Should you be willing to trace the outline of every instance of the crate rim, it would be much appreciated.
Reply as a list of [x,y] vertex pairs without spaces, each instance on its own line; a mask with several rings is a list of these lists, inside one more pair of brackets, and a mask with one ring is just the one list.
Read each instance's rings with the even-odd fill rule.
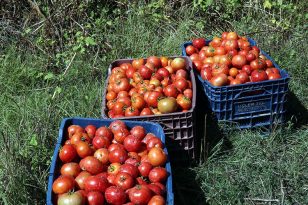
[[[116,120],[118,119],[98,119],[94,118],[74,117],[68,117],[62,119],[60,125],[59,132],[57,140],[54,151],[52,156],[52,160],[50,164],[50,168],[48,174],[48,182],[47,186],[46,203],[48,205],[53,205],[52,198],[52,187],[55,171],[57,158],[63,139],[64,127],[67,121],[73,120],[92,121],[98,121],[111,122]],[[126,125],[126,123],[131,124],[146,124],[151,125],[155,127],[159,130],[157,131],[162,133],[161,139],[164,145],[164,150],[167,154],[167,159],[166,168],[170,174],[167,179],[166,182],[166,188],[168,185],[167,196],[170,197],[166,199],[166,201],[171,203],[171,205],[175,204],[174,203],[174,198],[172,178],[172,172],[171,165],[168,152],[165,142],[166,137],[163,129],[159,123],[138,121],[126,120],[120,120],[123,121]]]

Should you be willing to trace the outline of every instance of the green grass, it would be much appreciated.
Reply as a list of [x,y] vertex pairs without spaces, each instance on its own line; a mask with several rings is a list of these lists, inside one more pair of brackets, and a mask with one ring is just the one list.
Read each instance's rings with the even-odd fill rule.
[[[78,54],[65,74],[63,67],[55,72],[49,68],[47,57],[42,54],[16,51],[14,45],[7,46],[0,54],[0,165],[0,204],[44,204],[48,172],[61,118],[76,116],[99,118],[102,88],[108,64],[118,58],[138,57],[152,55],[178,55],[182,52],[179,47],[183,41],[189,40],[195,36],[211,37],[226,29],[236,29],[240,34],[263,30],[266,25],[273,27],[270,17],[264,11],[255,17],[250,9],[244,10],[252,17],[248,18],[230,19],[227,23],[223,21],[212,22],[187,6],[174,11],[176,18],[157,23],[133,13],[126,18],[112,26],[110,30],[104,34],[111,48],[106,54],[95,56]],[[210,204],[308,204],[308,165],[307,150],[308,146],[307,107],[308,80],[307,65],[307,31],[300,25],[295,23],[286,38],[281,32],[258,33],[249,35],[258,41],[261,48],[270,53],[277,62],[291,74],[290,89],[290,101],[288,107],[288,122],[283,131],[276,130],[271,137],[265,138],[257,131],[225,133],[221,136],[217,133],[224,131],[213,128],[214,122],[210,122],[208,126],[209,159],[193,169],[185,167],[173,169],[176,204]],[[267,200],[279,200],[274,202],[255,201],[256,198]]]

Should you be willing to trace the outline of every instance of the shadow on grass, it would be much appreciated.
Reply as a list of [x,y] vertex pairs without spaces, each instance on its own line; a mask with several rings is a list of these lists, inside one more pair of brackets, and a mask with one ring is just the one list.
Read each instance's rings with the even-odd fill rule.
[[204,193],[201,188],[201,185],[196,178],[196,174],[193,168],[205,162],[212,152],[214,147],[218,144],[222,143],[219,150],[224,152],[232,149],[232,144],[219,128],[217,121],[215,117],[207,107],[206,100],[202,89],[198,86],[198,98],[196,108],[196,133],[195,138],[196,140],[195,147],[197,155],[196,163],[189,166],[185,164],[172,164],[173,182],[174,196],[176,205],[185,205],[200,204],[207,205],[206,201],[206,197]]
[[304,125],[307,125],[308,123],[308,111],[305,107],[300,100],[293,92],[289,91],[288,101],[287,106],[287,111],[286,118],[287,120],[291,120],[294,124],[294,128],[299,128]]

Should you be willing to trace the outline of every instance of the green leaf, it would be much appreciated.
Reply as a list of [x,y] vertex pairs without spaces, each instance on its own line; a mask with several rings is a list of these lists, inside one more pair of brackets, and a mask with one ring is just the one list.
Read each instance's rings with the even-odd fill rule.
[[85,40],[85,42],[87,46],[92,45],[96,45],[96,43],[93,38],[89,37],[86,37]]
[[44,80],[48,80],[54,78],[54,74],[52,73],[48,73],[48,74],[44,76]]
[[29,144],[33,146],[37,146],[38,144],[37,140],[37,136],[38,135],[34,134],[32,136]]
[[265,0],[263,4],[264,9],[269,8],[267,9],[271,9],[272,5],[270,1],[269,0]]
[[62,88],[57,86],[55,89],[55,93],[60,94],[62,92]]

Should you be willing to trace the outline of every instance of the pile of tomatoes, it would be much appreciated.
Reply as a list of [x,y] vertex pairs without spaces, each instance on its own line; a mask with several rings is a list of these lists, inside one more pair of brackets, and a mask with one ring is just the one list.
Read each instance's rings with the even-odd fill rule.
[[108,112],[108,117],[113,118],[138,116],[155,115],[182,111],[184,112],[188,110],[192,107],[192,96],[193,98],[192,84],[190,78],[190,73],[186,68],[186,62],[184,58],[179,58],[169,59],[166,57],[160,57],[152,56],[146,59],[135,59],[130,63],[123,63],[117,67],[113,67],[108,83],[106,96]]
[[163,143],[158,137],[151,133],[146,133],[146,130],[141,126],[136,126],[129,130],[129,129],[123,121],[116,120],[111,123],[109,127],[104,126],[97,128],[93,125],[89,125],[84,128],[77,125],[72,125],[67,128],[68,135],[64,145],[59,152],[59,157],[62,162],[60,169],[60,175],[53,183],[54,201],[59,205],[99,205],[108,204],[117,205],[121,204],[132,205],[136,204],[161,205],[165,204],[165,200],[166,190],[165,183],[169,174],[165,168],[167,156],[163,149]]
[[193,39],[192,44],[186,47],[186,53],[193,62],[195,69],[200,72],[202,79],[209,81],[214,86],[237,85],[252,82],[258,82],[262,81],[282,78],[281,77],[279,70],[273,66],[273,63],[262,54],[260,53],[260,49],[256,46],[251,46],[247,38],[240,36],[234,32],[223,32],[221,37],[214,37],[211,42],[207,46],[205,39],[201,38]]

